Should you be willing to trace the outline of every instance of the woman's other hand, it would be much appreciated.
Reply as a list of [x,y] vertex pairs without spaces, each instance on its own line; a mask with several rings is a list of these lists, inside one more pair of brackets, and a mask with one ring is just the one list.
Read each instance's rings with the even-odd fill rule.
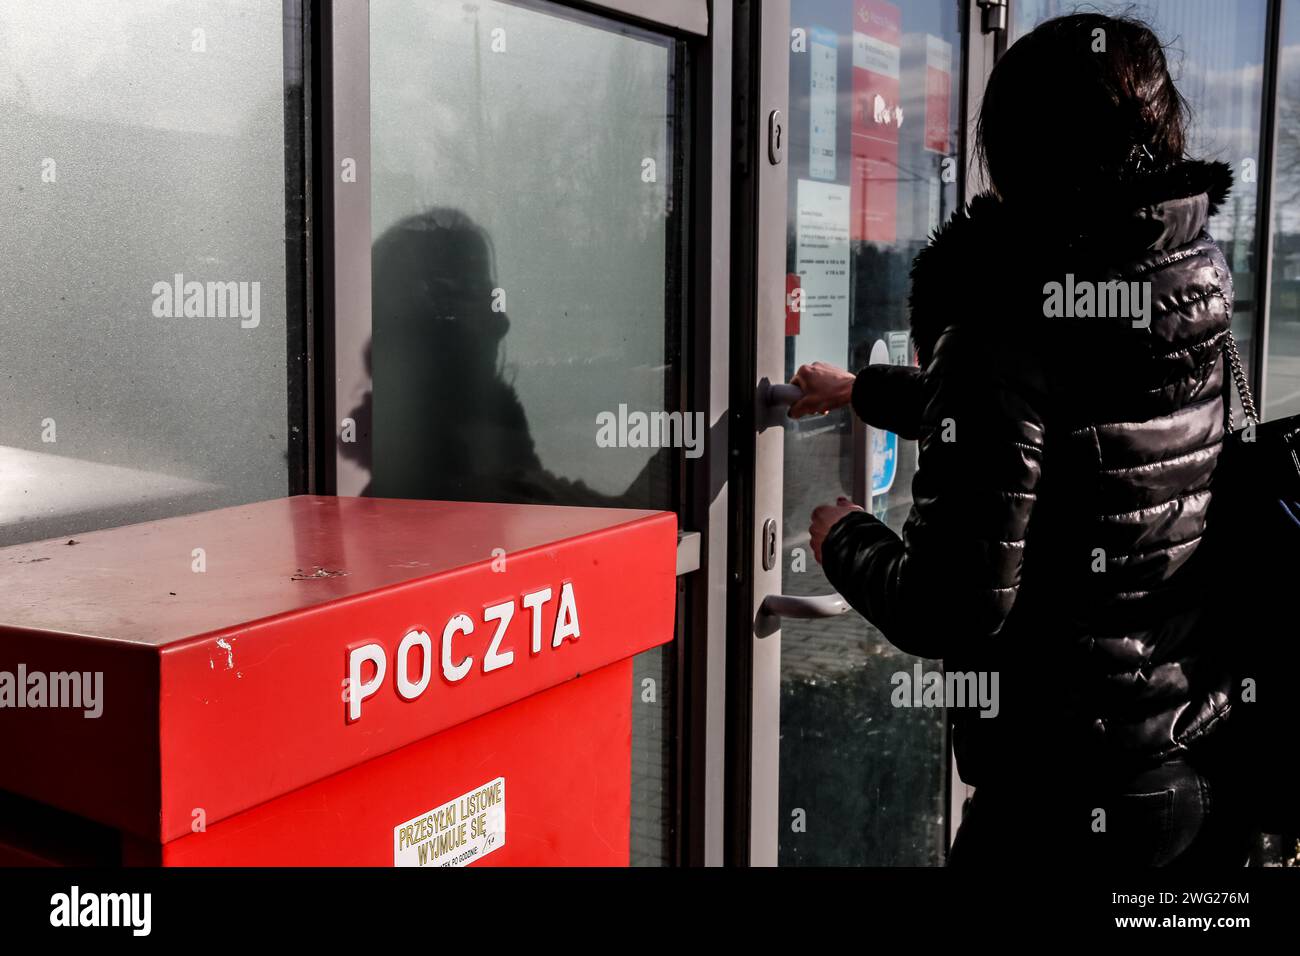
[[836,523],[848,513],[866,510],[841,495],[834,504],[821,505],[814,509],[811,516],[810,537],[811,545],[815,559],[820,565],[822,562],[822,549],[825,539]]
[[790,382],[802,390],[803,396],[789,408],[789,417],[798,418],[813,414],[824,414],[850,403],[856,376],[851,372],[823,362],[816,362],[800,367]]

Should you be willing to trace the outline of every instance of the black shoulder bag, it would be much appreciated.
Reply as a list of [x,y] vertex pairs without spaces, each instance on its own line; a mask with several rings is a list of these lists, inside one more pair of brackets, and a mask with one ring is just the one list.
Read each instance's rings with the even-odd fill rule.
[[1226,396],[1228,430],[1214,475],[1207,538],[1216,538],[1213,604],[1214,640],[1231,659],[1234,681],[1232,704],[1220,743],[1227,785],[1240,790],[1255,827],[1266,833],[1300,834],[1300,753],[1296,703],[1300,698],[1300,561],[1300,415],[1261,424],[1231,330],[1224,348],[1247,424],[1233,428],[1230,394]]

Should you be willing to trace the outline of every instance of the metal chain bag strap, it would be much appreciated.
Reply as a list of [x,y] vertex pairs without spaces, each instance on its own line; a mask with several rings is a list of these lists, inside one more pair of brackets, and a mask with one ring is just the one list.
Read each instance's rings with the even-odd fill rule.
[[[1225,464],[1232,472],[1230,479],[1240,479],[1239,494],[1248,492],[1259,502],[1265,526],[1241,529],[1252,537],[1259,533],[1279,544],[1300,548],[1300,414],[1264,424],[1260,420],[1252,391],[1247,380],[1234,336],[1230,330],[1226,334],[1225,351],[1246,422],[1242,429],[1235,429],[1230,400],[1226,404],[1228,434],[1225,438]],[[1286,578],[1300,583],[1300,551],[1292,552],[1289,561],[1281,560],[1279,566],[1286,569]]]
[[1216,568],[1213,592],[1215,631],[1213,637],[1230,656],[1233,675],[1232,708],[1221,740],[1229,785],[1239,788],[1254,825],[1263,832],[1300,834],[1300,759],[1295,752],[1300,730],[1300,693],[1300,477],[1300,415],[1262,423],[1231,330],[1227,333],[1224,351],[1246,421],[1243,427],[1234,429],[1231,395],[1224,395],[1227,432],[1214,476],[1206,536]]
[[[1258,424],[1259,420],[1253,394],[1245,375],[1244,369],[1233,333],[1229,329],[1226,334],[1225,351],[1228,357],[1230,369],[1247,422]],[[1228,424],[1229,432],[1233,431],[1233,424],[1230,400],[1227,405]]]

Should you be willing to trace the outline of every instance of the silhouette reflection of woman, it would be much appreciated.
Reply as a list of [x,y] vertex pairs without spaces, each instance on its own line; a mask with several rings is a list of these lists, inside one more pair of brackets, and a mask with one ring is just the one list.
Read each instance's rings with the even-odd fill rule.
[[[436,208],[401,220],[377,239],[373,251],[373,336],[366,355],[374,389],[350,415],[372,438],[371,480],[363,494],[382,497],[626,507],[663,506],[649,486],[651,477],[667,478],[668,462],[663,454],[656,455],[622,495],[605,495],[580,482],[557,477],[543,467],[535,448],[524,409],[513,386],[503,378],[499,346],[511,325],[505,313],[493,307],[498,301],[494,251],[489,234],[458,209]],[[345,445],[354,455],[359,460],[364,452],[355,445]]]

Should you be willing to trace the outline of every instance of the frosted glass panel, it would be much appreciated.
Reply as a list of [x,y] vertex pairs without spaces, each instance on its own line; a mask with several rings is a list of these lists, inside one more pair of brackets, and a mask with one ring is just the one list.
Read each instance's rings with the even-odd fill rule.
[[286,494],[287,486],[284,32],[281,3],[264,0],[58,0],[6,0],[0,7],[0,314],[3,362],[0,382],[0,543],[11,543]]
[[668,257],[673,168],[669,131],[671,44],[545,5],[429,0],[374,0],[371,5],[374,454],[372,493],[390,496],[669,507],[669,456],[645,447],[602,447],[597,441],[597,415],[620,410],[664,411],[675,388],[675,339],[666,306],[670,295]]

